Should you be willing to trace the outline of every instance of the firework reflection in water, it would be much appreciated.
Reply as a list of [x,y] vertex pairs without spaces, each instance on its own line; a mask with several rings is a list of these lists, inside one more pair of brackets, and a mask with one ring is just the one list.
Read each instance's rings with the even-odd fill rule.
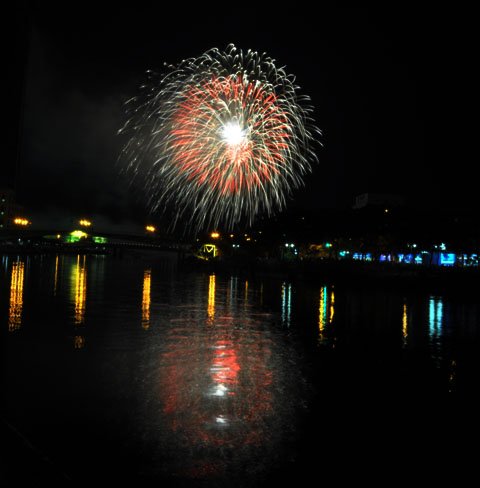
[[[149,444],[157,446],[155,457],[164,461],[148,468],[153,470],[152,476],[165,475],[180,479],[200,479],[207,480],[255,478],[267,474],[283,462],[284,449],[297,435],[296,423],[304,408],[307,389],[303,378],[297,367],[295,349],[290,347],[281,325],[266,327],[266,320],[276,320],[274,316],[257,312],[236,295],[236,281],[232,279],[227,281],[217,280],[213,315],[211,303],[175,307],[176,314],[163,323],[159,329],[144,385],[149,389],[144,392],[145,409],[141,415],[145,438]],[[213,286],[210,278],[208,289]],[[169,315],[166,309],[161,315]]]

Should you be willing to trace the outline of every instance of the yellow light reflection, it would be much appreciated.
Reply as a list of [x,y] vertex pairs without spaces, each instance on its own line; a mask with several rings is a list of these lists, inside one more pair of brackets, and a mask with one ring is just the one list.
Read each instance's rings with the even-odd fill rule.
[[151,294],[151,269],[145,269],[144,272],[143,283],[142,306],[142,326],[146,331],[150,326],[150,316]]
[[75,336],[74,341],[74,348],[76,349],[80,349],[84,348],[85,344],[85,337],[81,336]]
[[75,312],[75,324],[80,325],[84,323],[85,315],[87,285],[86,262],[86,255],[82,256],[78,255],[76,265],[73,269],[74,292]]
[[330,299],[329,316],[329,320],[328,318],[329,323],[332,323],[334,315],[334,311],[335,295],[333,289],[330,294]]
[[213,321],[215,314],[215,282],[216,278],[214,274],[212,274],[209,278],[208,300],[208,310],[207,308],[208,320]]
[[57,290],[58,275],[58,271],[59,257],[60,256],[56,255],[55,263],[54,282],[54,288],[53,293],[55,297]]
[[319,340],[321,342],[325,339],[326,327],[332,323],[333,321],[335,310],[335,294],[332,288],[329,294],[327,286],[320,287],[318,318]]
[[320,339],[323,339],[324,337],[325,328],[327,324],[327,287],[325,286],[320,289],[319,312],[318,323]]
[[24,273],[24,262],[20,261],[13,262],[11,277],[10,296],[9,316],[8,327],[10,332],[14,331],[20,328],[21,324],[23,304]]
[[408,317],[407,304],[405,303],[403,304],[402,325],[402,333],[404,347],[407,343],[408,331]]

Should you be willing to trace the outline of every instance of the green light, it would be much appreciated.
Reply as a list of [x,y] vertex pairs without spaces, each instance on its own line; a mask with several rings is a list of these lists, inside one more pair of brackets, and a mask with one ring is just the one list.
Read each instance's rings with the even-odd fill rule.
[[103,244],[107,243],[107,238],[99,236],[93,236],[92,238],[94,242],[94,243],[99,244]]
[[332,244],[328,242],[326,244],[325,242],[325,247],[328,248],[332,247]]
[[65,242],[68,243],[74,243],[79,241],[80,239],[79,237],[71,235],[69,235],[65,237]]
[[80,239],[88,236],[88,234],[80,230],[75,230],[70,233],[70,236],[76,237]]

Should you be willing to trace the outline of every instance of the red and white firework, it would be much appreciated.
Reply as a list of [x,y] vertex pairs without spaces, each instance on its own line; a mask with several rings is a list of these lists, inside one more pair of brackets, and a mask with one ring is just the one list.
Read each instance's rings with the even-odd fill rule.
[[272,58],[250,51],[244,52],[231,45],[223,52],[213,48],[197,58],[185,60],[175,66],[168,66],[167,74],[157,75],[149,72],[149,83],[144,87],[141,95],[132,99],[127,103],[129,119],[121,131],[131,135],[121,154],[135,178],[143,182],[152,212],[174,205],[177,218],[187,217],[196,231],[206,227],[230,227],[242,221],[251,224],[258,214],[265,213],[269,215],[285,206],[287,194],[302,184],[302,177],[310,170],[315,157],[312,146],[319,131],[313,124],[308,97],[299,95],[292,76],[287,76],[283,68],[277,68]]

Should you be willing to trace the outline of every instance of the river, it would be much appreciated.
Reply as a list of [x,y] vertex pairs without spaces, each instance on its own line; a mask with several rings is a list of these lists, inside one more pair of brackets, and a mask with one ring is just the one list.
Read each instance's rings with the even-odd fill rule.
[[461,436],[477,429],[476,398],[479,387],[480,304],[477,296],[459,293],[444,296],[410,290],[322,280],[308,281],[194,271],[179,267],[173,258],[131,256],[53,255],[47,256],[0,256],[0,291],[4,451],[3,474],[9,480],[104,482],[126,481],[167,486],[264,486],[268,482],[295,483],[332,474],[338,482],[349,476],[367,482],[379,477],[380,467],[389,469],[394,478],[430,471],[424,456],[435,455],[437,462],[468,468],[468,453],[458,443]]

